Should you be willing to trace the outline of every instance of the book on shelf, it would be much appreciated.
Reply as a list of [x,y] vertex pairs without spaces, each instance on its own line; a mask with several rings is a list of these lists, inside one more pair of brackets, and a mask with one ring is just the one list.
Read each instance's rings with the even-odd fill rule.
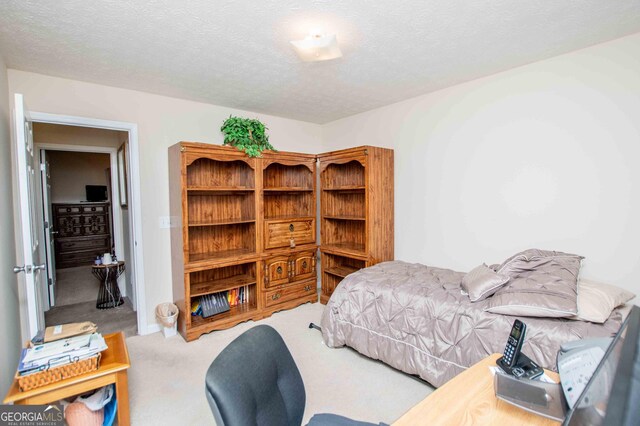
[[201,296],[197,299],[192,301],[191,306],[191,316],[201,316],[205,318],[224,312],[229,311],[231,307],[237,306],[249,302],[249,285],[232,289],[226,291],[209,294]]
[[200,303],[202,310],[201,314],[203,318],[207,318],[220,313],[225,312],[230,310],[230,306],[227,299],[227,292],[217,292],[219,293],[208,294],[200,297]]

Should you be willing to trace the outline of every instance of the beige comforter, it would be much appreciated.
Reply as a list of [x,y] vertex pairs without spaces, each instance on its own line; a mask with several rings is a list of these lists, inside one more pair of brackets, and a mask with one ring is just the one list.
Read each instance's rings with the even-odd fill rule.
[[[359,271],[346,277],[337,288],[326,306],[321,322],[324,341],[330,347],[349,346],[369,357],[380,360],[409,374],[417,375],[437,387],[490,354],[502,352],[515,317],[489,313],[483,311],[490,299],[474,303],[461,293],[460,284],[464,274],[450,270],[392,260]],[[556,356],[561,343],[584,338],[614,335],[622,323],[622,313],[617,309],[603,325],[563,319],[541,318],[520,318],[527,326],[526,338],[522,351],[545,368],[555,370]]]

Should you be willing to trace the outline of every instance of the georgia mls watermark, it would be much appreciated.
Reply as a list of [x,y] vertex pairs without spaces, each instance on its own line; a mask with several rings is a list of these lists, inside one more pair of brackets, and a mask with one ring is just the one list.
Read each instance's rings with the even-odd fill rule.
[[0,405],[0,426],[62,426],[65,424],[63,410],[59,405],[55,404],[49,405]]

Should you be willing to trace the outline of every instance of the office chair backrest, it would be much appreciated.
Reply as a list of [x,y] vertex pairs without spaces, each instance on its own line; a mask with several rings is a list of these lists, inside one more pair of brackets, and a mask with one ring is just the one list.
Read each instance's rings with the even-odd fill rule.
[[230,343],[211,364],[206,375],[205,393],[218,426],[277,425],[301,425],[306,401],[304,385],[299,371],[285,343],[276,330],[269,326],[259,325],[247,331]]

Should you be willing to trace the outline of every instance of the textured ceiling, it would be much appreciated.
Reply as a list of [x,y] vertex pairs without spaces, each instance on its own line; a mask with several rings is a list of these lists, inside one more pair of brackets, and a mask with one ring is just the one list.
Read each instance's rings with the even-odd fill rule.
[[[10,68],[156,93],[313,122],[323,123],[466,81],[640,31],[640,0],[414,0],[408,1],[250,0],[140,0],[136,1],[60,0],[54,1],[2,0],[0,7],[0,52]],[[314,27],[337,33],[344,56],[338,60],[315,63],[301,63],[289,44],[289,40],[301,39]]]

